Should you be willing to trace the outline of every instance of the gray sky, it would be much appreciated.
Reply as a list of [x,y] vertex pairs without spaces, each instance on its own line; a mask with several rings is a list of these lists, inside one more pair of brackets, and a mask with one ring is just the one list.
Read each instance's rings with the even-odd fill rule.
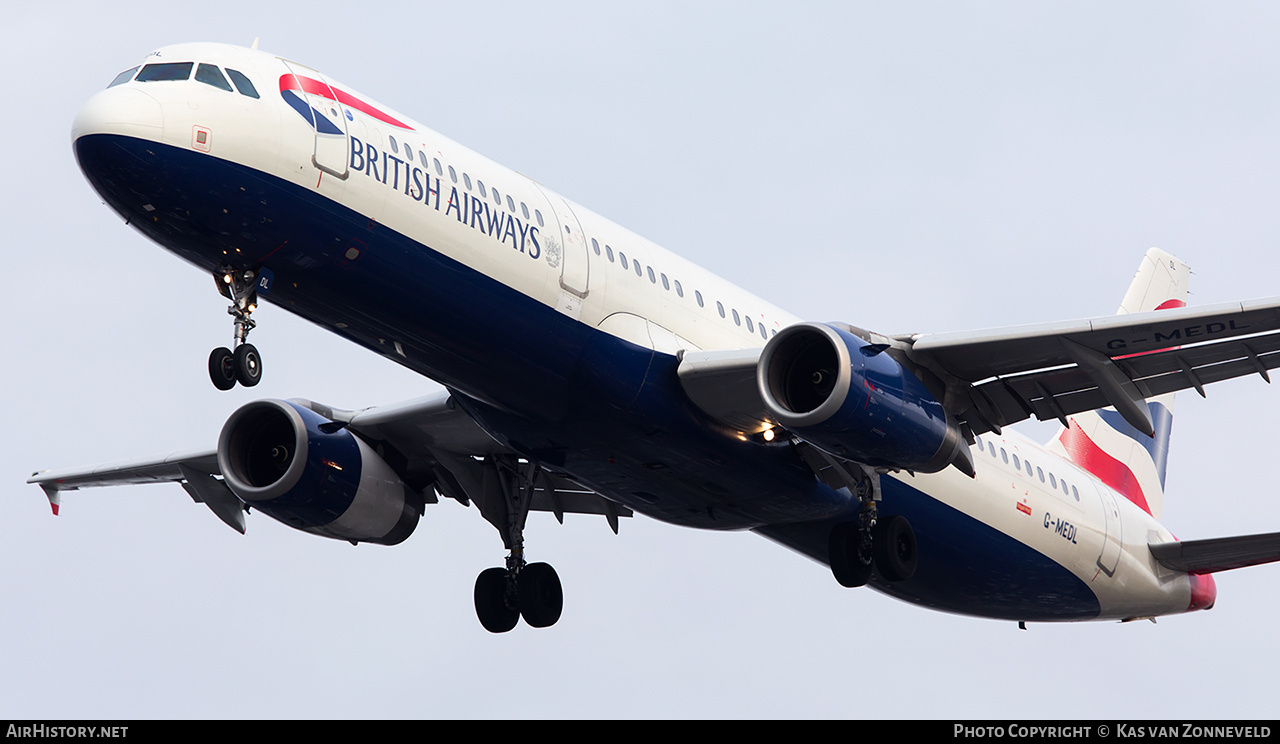
[[[218,3],[205,14],[169,3],[49,3],[7,15],[0,42],[9,88],[4,123],[6,261],[1,376],[8,414],[0,472],[0,718],[153,717],[1275,717],[1279,567],[1221,573],[1215,610],[1139,624],[1016,625],[933,613],[863,590],[841,590],[822,567],[752,535],[693,532],[637,517],[613,536],[601,519],[532,515],[526,536],[531,558],[554,563],[566,587],[564,618],[551,629],[491,636],[477,624],[470,598],[475,575],[504,558],[498,534],[473,511],[450,502],[431,509],[411,540],[397,547],[354,546],[301,534],[256,514],[242,538],[172,485],[67,494],[59,519],[25,478],[35,469],[69,467],[211,445],[229,412],[255,397],[304,397],[351,409],[422,395],[434,385],[268,305],[255,316],[266,376],[258,389],[215,392],[204,369],[209,349],[231,342],[231,322],[209,279],[121,224],[80,177],[68,141],[72,117],[83,101],[155,47],[192,40],[251,44],[314,67],[807,318],[846,321],[886,333],[952,331],[1113,313],[1145,249],[1156,244],[1193,265],[1193,305],[1280,294],[1280,145],[1280,9],[1265,3],[646,3]],[[1178,398],[1164,522],[1184,539],[1280,530],[1273,461],[1280,391],[1254,377]]]

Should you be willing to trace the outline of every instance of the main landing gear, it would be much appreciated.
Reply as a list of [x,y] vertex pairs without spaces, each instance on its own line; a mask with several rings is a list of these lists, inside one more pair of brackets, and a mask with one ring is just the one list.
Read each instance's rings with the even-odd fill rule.
[[874,567],[878,568],[882,578],[890,582],[904,581],[913,577],[917,564],[917,544],[913,529],[907,519],[899,514],[877,519],[874,507],[862,511],[859,522],[844,522],[833,527],[829,536],[829,561],[833,575],[842,586],[849,587],[863,586],[869,581]]
[[477,616],[484,628],[494,634],[511,631],[522,616],[530,627],[541,628],[555,624],[560,617],[563,605],[563,593],[558,575],[548,563],[525,563],[523,547],[523,528],[533,499],[539,468],[533,463],[497,456],[488,459],[491,464],[484,474],[484,503],[480,504],[482,513],[502,534],[504,545],[509,551],[504,568],[490,568],[481,573],[475,582],[474,599]]
[[894,515],[879,519],[878,509],[881,493],[879,471],[869,466],[837,458],[800,440],[793,440],[796,450],[822,482],[834,489],[847,491],[860,505],[856,520],[837,524],[830,530],[828,538],[828,563],[837,582],[846,587],[858,587],[867,584],[876,568],[884,581],[895,582],[910,579],[915,573],[917,561],[917,544],[913,529],[905,517]]
[[228,268],[213,274],[220,292],[234,303],[228,307],[228,313],[234,317],[235,335],[234,351],[223,347],[214,349],[209,356],[208,367],[211,380],[219,390],[229,390],[238,383],[246,387],[255,386],[261,380],[262,362],[258,350],[247,342],[247,336],[256,324],[250,316],[257,306],[257,294],[255,290],[257,275],[253,270],[240,270]]

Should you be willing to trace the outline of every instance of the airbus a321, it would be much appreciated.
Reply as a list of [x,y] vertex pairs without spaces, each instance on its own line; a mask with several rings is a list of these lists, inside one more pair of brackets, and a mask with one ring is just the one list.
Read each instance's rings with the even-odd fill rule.
[[[64,491],[114,484],[173,482],[242,534],[249,508],[299,530],[352,543],[396,544],[409,537],[428,506],[444,498],[473,506],[501,535],[506,561],[479,574],[473,597],[479,621],[491,632],[555,624],[564,605],[560,580],[551,565],[527,560],[523,529],[530,511],[599,515],[613,528],[635,513],[687,528],[752,531],[824,564],[844,587],[867,586],[925,608],[1019,622],[1135,619],[1212,608],[1216,594],[1212,572],[1280,559],[1278,534],[1180,542],[1159,523],[1175,391],[1268,371],[1280,365],[1280,299],[1186,308],[1188,266],[1155,248],[1145,254],[1116,316],[964,333],[887,335],[843,323],[804,321],[312,68],[256,49],[202,43],[163,47],[119,75],[80,109],[71,132],[75,156],[92,188],[128,225],[206,274],[230,303],[233,344],[210,353],[208,371],[218,389],[258,384],[264,357],[249,341],[256,304],[268,301],[443,385],[445,392],[389,406],[343,411],[304,399],[252,401],[229,416],[215,446],[113,465],[35,473],[56,514]],[[1061,424],[1047,445],[1027,440],[1006,428],[1031,417]]]

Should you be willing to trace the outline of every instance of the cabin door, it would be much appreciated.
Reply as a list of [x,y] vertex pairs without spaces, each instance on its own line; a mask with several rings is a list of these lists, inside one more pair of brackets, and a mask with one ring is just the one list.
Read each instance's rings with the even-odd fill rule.
[[1103,519],[1105,532],[1103,549],[1097,561],[1097,565],[1109,576],[1114,575],[1120,555],[1122,542],[1122,522],[1115,492],[1104,485],[1096,488],[1101,500]]
[[319,72],[298,64],[286,61],[285,65],[293,75],[294,81],[281,80],[281,95],[314,127],[314,138],[312,164],[321,171],[342,179],[347,179],[350,154],[348,115],[345,109],[338,101],[337,93]]
[[558,235],[544,235],[541,247],[553,268],[559,262],[561,296],[558,309],[576,318],[579,314],[582,301],[588,296],[589,266],[588,242],[579,222],[568,203],[560,197],[539,187],[555,218],[546,226],[558,230]]

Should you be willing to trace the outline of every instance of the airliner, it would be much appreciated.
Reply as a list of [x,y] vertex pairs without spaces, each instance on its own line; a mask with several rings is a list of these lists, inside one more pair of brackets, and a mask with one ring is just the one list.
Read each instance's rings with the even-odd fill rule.
[[[215,442],[160,457],[33,474],[57,515],[64,491],[117,484],[173,482],[242,534],[251,509],[304,532],[352,543],[399,544],[442,497],[474,508],[500,535],[506,559],[478,574],[472,598],[479,621],[490,632],[554,625],[564,609],[561,579],[523,538],[530,511],[602,517],[613,531],[635,513],[683,527],[751,531],[829,567],[835,586],[869,588],[934,610],[1018,622],[1142,619],[1214,607],[1214,572],[1280,560],[1280,533],[1181,541],[1160,523],[1175,392],[1269,371],[1280,365],[1280,298],[1187,307],[1188,265],[1157,248],[1146,252],[1116,315],[960,333],[887,335],[845,323],[808,321],[785,311],[314,69],[252,48],[202,42],[160,48],[117,76],[81,108],[71,130],[75,158],[94,191],[131,227],[208,275],[229,304],[232,343],[212,350],[207,369],[216,388],[254,387],[265,373],[264,355],[249,342],[259,302],[274,304],[444,386],[442,392],[387,406],[345,411],[305,399],[251,401],[233,412]],[[1047,443],[1033,442],[1008,428],[1033,416],[1061,427]]]

